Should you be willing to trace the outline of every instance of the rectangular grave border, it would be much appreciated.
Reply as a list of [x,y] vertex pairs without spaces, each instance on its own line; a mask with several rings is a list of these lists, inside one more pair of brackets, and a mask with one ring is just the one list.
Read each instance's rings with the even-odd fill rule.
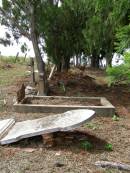
[[96,113],[97,114],[103,116],[113,116],[115,113],[115,107],[104,97],[74,97],[56,96],[26,96],[25,99],[42,99],[47,98],[52,99],[50,98],[56,99],[54,98],[61,99],[69,99],[73,100],[78,99],[95,100],[99,100],[101,104],[101,106],[89,106],[71,105],[54,105],[36,104],[27,104],[17,103],[17,101],[14,105],[14,108],[16,112],[23,113],[30,113],[28,112],[37,113],[62,113],[69,110],[80,109],[91,109],[95,111]]

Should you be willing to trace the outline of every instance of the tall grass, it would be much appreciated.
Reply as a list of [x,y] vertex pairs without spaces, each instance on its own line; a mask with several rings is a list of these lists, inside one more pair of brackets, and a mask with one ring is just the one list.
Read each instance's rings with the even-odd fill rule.
[[23,64],[27,64],[29,62],[29,58],[21,57],[17,57],[16,59],[16,56],[0,56],[0,63],[7,64],[16,64],[14,63]]

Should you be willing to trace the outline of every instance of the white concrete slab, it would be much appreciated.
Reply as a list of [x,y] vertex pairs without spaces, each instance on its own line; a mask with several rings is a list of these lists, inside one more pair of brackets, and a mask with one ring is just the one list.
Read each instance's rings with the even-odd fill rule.
[[4,138],[0,140],[0,143],[3,144],[7,144],[15,142],[20,140],[21,139],[39,135],[45,134],[58,131],[68,131],[78,127],[84,123],[92,118],[95,113],[93,110],[81,109],[80,110],[76,110],[68,111],[64,113],[55,115],[33,120],[29,120],[21,122],[16,123]]
[[15,123],[15,120],[13,119],[8,119],[4,120],[1,120],[0,123],[0,139],[4,136]]

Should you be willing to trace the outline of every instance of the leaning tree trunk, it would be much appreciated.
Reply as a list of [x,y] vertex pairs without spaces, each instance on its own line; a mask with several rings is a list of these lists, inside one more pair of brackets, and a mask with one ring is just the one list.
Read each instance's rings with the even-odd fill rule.
[[38,38],[36,33],[35,20],[34,12],[34,8],[32,6],[31,15],[31,38],[34,50],[36,60],[39,76],[39,95],[47,95],[48,87],[47,79],[46,77],[45,64],[42,58],[40,50],[38,44]]

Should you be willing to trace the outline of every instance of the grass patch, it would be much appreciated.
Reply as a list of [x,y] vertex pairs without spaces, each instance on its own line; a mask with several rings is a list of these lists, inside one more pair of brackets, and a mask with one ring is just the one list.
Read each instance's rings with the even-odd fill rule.
[[30,59],[29,58],[25,59],[24,57],[20,57],[16,58],[15,56],[10,56],[6,57],[4,56],[0,56],[0,64],[27,64],[28,63]]
[[16,64],[12,67],[14,68],[4,69],[0,69],[0,86],[6,86],[11,84],[15,81],[20,77],[24,77],[26,74],[26,66],[24,65]]

